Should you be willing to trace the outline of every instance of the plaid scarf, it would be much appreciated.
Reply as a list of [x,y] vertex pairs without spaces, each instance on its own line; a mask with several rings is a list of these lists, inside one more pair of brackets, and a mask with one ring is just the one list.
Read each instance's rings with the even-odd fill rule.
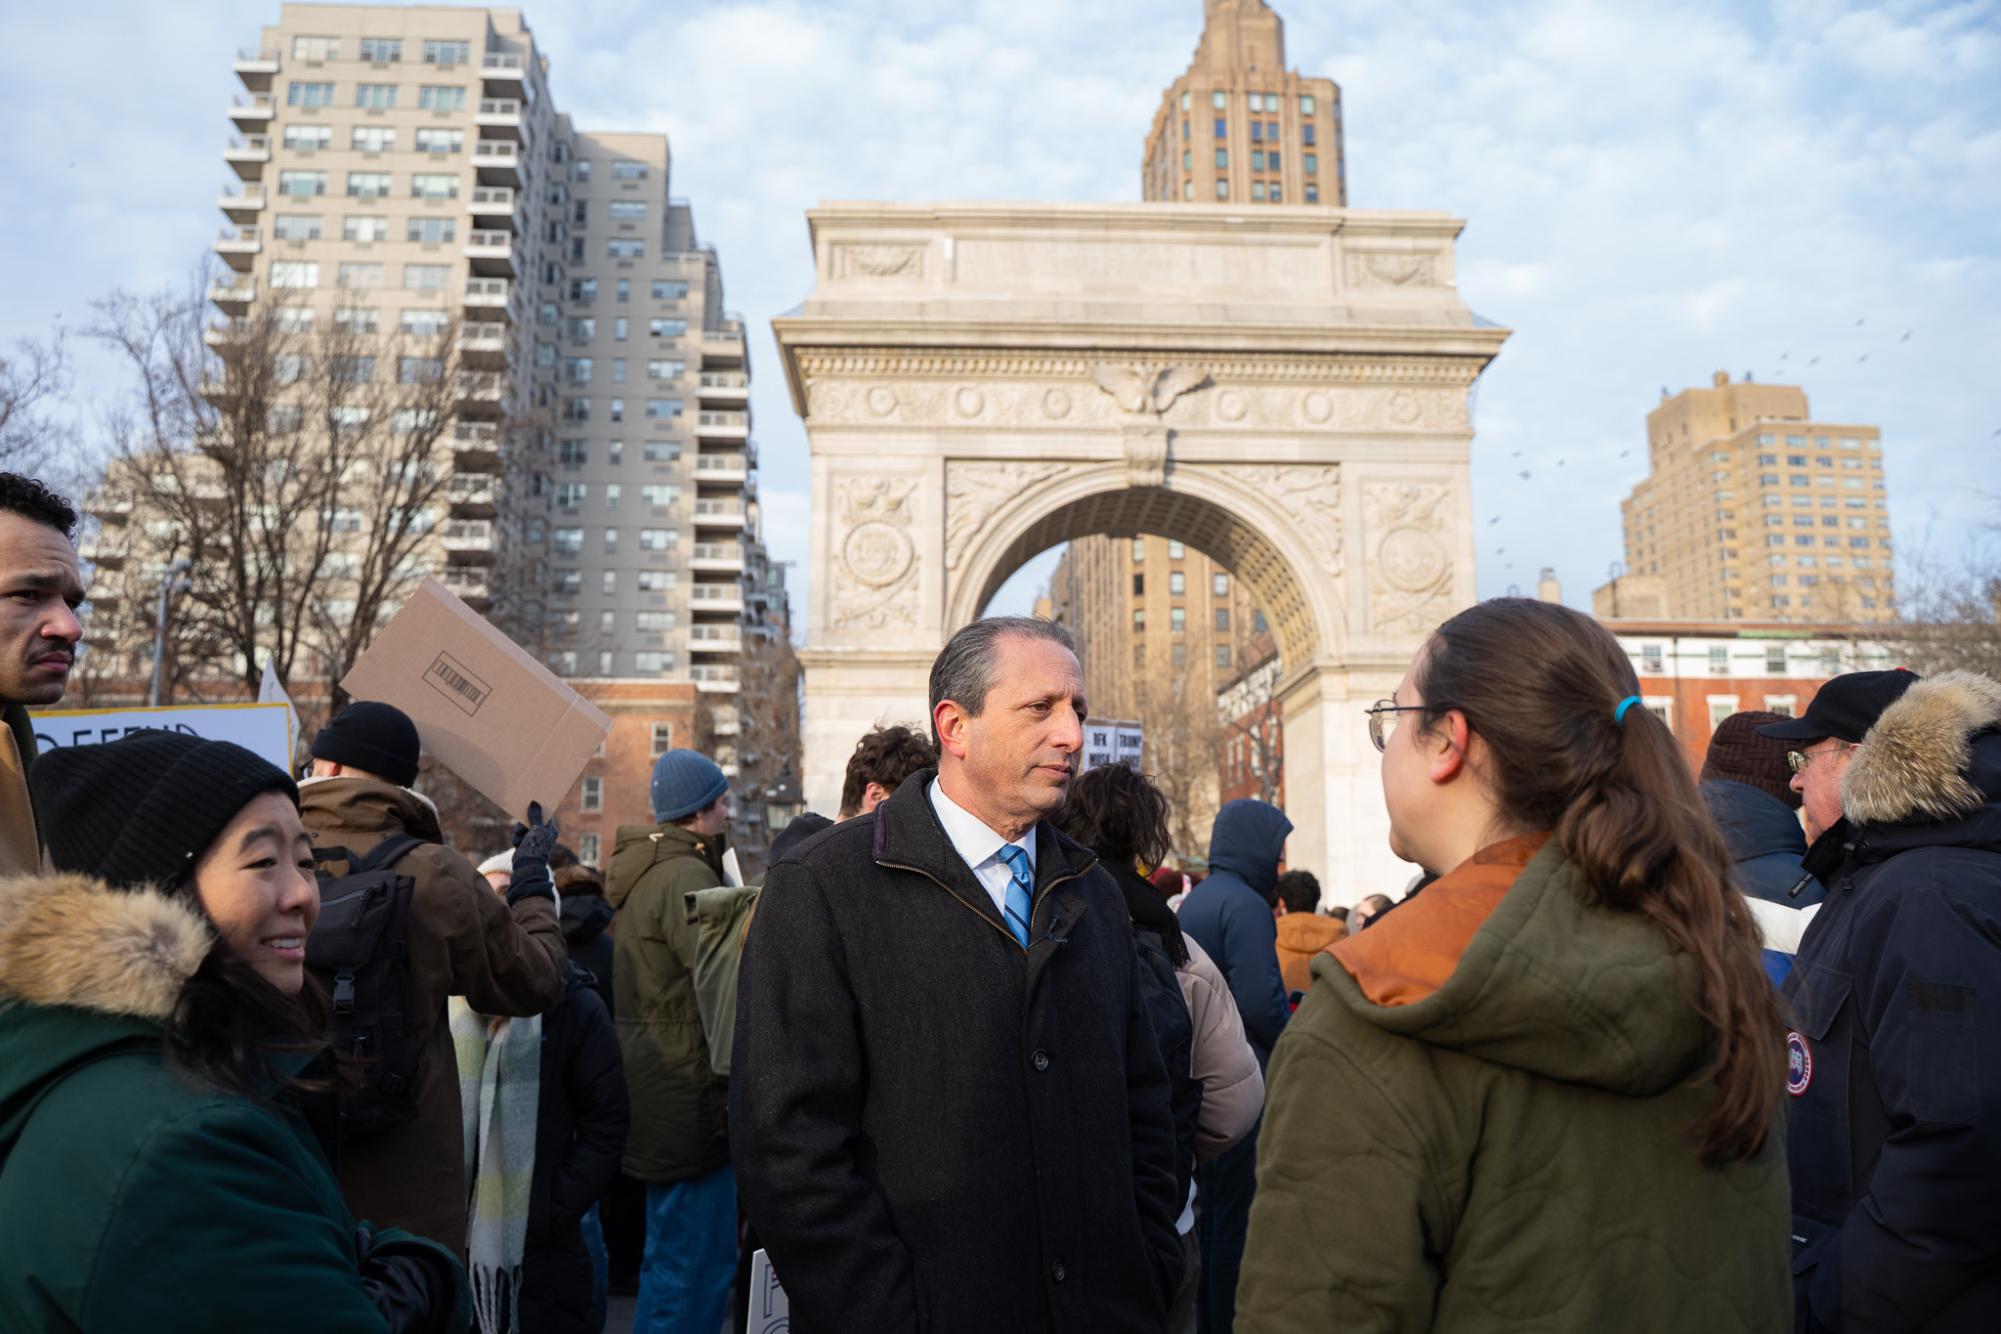
[[460,1077],[465,1178],[470,1184],[468,1259],[477,1325],[484,1334],[500,1334],[518,1328],[518,1302],[531,1193],[538,1111],[542,1021],[539,1016],[491,1021],[455,995],[449,1001],[449,1020]]

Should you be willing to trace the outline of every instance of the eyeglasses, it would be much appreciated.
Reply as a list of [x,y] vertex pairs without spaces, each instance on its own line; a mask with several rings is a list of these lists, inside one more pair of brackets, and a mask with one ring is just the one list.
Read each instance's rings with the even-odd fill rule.
[[1383,752],[1398,723],[1398,713],[1409,711],[1423,711],[1426,706],[1399,706],[1391,699],[1382,699],[1364,712],[1368,719],[1370,739],[1379,752]]
[[1853,743],[1840,742],[1836,747],[1828,750],[1804,752],[1800,751],[1788,751],[1786,757],[1790,770],[1796,774],[1804,773],[1815,759],[1824,756],[1838,754],[1855,748]]

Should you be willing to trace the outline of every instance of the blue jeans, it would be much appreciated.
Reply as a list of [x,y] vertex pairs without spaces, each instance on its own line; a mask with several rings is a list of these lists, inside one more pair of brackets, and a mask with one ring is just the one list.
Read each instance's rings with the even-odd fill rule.
[[597,1204],[593,1204],[581,1221],[581,1232],[592,1263],[592,1285],[591,1310],[587,1326],[591,1334],[601,1334],[605,1326],[608,1312],[608,1257]]
[[664,1185],[646,1184],[646,1237],[633,1329],[635,1334],[717,1334],[727,1316],[736,1260],[737,1221],[735,1183],[730,1167],[724,1166],[701,1176]]
[[1256,1185],[1256,1143],[1262,1121],[1242,1142],[1198,1168],[1197,1218],[1195,1232],[1202,1253],[1198,1315],[1200,1334],[1232,1334],[1235,1300],[1246,1239],[1248,1219]]

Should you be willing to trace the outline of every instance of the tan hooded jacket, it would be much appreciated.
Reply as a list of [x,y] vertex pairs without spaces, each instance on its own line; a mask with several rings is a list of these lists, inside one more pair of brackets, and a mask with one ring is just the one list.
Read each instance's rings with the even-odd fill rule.
[[1197,1125],[1197,1162],[1206,1161],[1236,1144],[1254,1129],[1263,1110],[1265,1095],[1264,1078],[1244,1031],[1236,1004],[1220,971],[1192,937],[1183,936],[1190,955],[1189,962],[1175,972],[1192,1019],[1191,1073],[1203,1086],[1203,1098]]

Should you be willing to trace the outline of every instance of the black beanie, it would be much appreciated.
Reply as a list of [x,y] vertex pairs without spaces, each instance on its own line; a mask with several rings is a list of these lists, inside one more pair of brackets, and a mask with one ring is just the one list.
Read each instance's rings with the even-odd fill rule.
[[385,703],[363,701],[351,704],[316,735],[310,750],[312,757],[361,769],[405,788],[414,783],[419,773],[420,743],[417,729],[409,717],[396,707]]
[[297,804],[298,788],[285,772],[240,745],[162,730],[146,730],[105,744],[67,747],[43,753],[33,764],[29,781],[50,860],[57,871],[88,875],[120,888],[149,884],[174,888],[184,882],[197,858],[251,800],[267,791],[281,792]]

